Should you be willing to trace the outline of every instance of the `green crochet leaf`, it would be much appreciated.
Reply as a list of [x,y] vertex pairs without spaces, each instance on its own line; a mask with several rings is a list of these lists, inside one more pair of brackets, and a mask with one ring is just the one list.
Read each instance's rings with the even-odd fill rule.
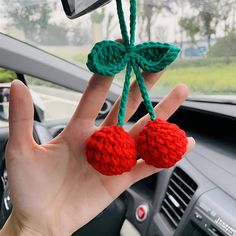
[[90,71],[94,72],[94,73],[106,76],[113,76],[118,73],[122,71],[130,60],[135,60],[139,67],[146,71],[154,73],[158,72],[163,70],[174,61],[177,57],[180,51],[180,49],[172,45],[166,43],[152,42],[147,42],[133,47],[127,48],[123,45],[117,42],[111,41],[103,41],[96,44],[95,45],[88,57],[87,65]]
[[168,66],[175,61],[178,56],[180,49],[177,47],[173,45],[165,43],[155,42],[146,42],[136,46],[135,55],[136,53],[136,61],[139,66],[142,70],[147,71],[153,73],[159,72],[163,70]]
[[96,43],[92,50],[88,56],[87,65],[90,71],[94,72],[96,74],[107,76],[113,76],[117,74],[123,70],[126,66],[128,60],[126,53],[126,49],[123,45],[119,43],[114,41],[104,40],[104,41]]

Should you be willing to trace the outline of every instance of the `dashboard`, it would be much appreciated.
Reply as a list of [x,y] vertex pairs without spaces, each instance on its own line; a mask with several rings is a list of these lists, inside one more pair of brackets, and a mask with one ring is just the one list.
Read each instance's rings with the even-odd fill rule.
[[[185,129],[189,136],[193,136],[196,140],[197,144],[194,150],[190,153],[174,167],[163,171],[136,183],[126,191],[113,203],[98,216],[73,235],[78,236],[96,235],[115,236],[111,233],[115,226],[121,228],[120,236],[138,236],[142,235],[151,236],[203,236],[207,235],[216,236],[236,236],[236,131],[236,114],[234,105],[224,105],[225,110],[227,107],[228,112],[221,113],[222,109],[208,111],[206,103],[200,102],[185,102],[181,108],[171,117],[170,121],[178,124],[181,128]],[[1,197],[2,201],[1,220],[1,226],[10,213],[11,207],[9,192],[3,190],[7,189],[7,175],[4,169],[4,155],[3,151],[8,137],[8,128],[2,128],[0,135],[1,163]],[[51,138],[61,132],[66,125],[67,120],[39,124],[35,123],[35,130],[39,137],[35,137],[41,143],[47,142]],[[127,129],[139,118],[146,113],[142,103],[137,111],[126,125]],[[97,123],[99,124],[106,114],[103,111],[98,118]],[[106,232],[101,225],[107,225]],[[217,107],[224,106],[221,104],[213,104]],[[120,222],[114,226],[113,222]],[[212,108],[211,103],[207,104]]]
[[[132,186],[130,194],[138,194],[140,198],[136,205],[136,209],[140,204],[148,205],[149,215],[145,227],[143,227],[143,223],[137,222],[137,218],[134,214],[129,218],[142,235],[154,236],[185,235],[203,236],[206,235],[219,236],[225,235],[236,236],[236,144],[236,111],[234,105],[215,104],[199,102],[186,102],[169,120],[178,124],[187,131],[187,134],[194,137],[197,143],[195,149],[174,167],[151,177]],[[220,109],[222,105],[225,109]]]

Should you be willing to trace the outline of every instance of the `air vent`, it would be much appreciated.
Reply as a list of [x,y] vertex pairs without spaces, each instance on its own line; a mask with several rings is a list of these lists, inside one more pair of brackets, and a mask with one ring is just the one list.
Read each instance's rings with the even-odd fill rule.
[[177,167],[174,171],[170,179],[164,199],[161,208],[161,212],[170,224],[174,229],[177,228],[178,225],[189,203],[197,188],[197,184],[181,169]]

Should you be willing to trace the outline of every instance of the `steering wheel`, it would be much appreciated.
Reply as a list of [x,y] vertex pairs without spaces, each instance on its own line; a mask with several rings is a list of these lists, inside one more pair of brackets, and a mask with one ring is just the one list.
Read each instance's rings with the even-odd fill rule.
[[[86,225],[73,234],[75,236],[79,235],[80,236],[101,235],[112,236],[119,236],[121,228],[125,219],[126,213],[126,206],[124,201],[120,198],[117,199],[101,213],[90,222]],[[5,150],[7,141],[7,137],[5,143],[0,148],[0,160],[2,160],[0,164],[1,171],[0,174],[1,178],[0,191],[1,214],[0,215],[0,228],[2,228],[5,222],[11,213],[12,209],[12,206],[10,197],[10,193],[8,185],[7,173],[6,169],[5,160]],[[41,124],[35,121],[34,126],[34,137],[37,143],[40,144],[48,143],[53,137],[49,130]],[[101,227],[101,225],[105,226],[107,227]]]

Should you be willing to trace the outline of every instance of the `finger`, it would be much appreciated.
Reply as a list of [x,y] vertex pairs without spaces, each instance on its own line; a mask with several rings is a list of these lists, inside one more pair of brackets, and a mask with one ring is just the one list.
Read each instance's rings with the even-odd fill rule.
[[[158,118],[165,120],[167,120],[180,106],[185,100],[189,94],[189,90],[187,86],[183,84],[178,84],[154,109],[156,114]],[[150,119],[149,113],[139,120],[133,125],[129,131],[131,135],[131,136],[136,137]]]
[[113,80],[113,78],[112,77],[97,75],[94,74],[90,80],[86,89],[74,114],[72,118],[72,120],[85,120],[91,123],[95,120],[101,108],[104,103],[106,97]]
[[11,85],[10,92],[9,115],[9,144],[13,144],[15,148],[27,148],[33,141],[33,121],[34,111],[32,99],[29,89],[19,80],[14,80]]
[[[103,105],[110,87],[112,83],[113,79],[113,77],[97,75],[94,74],[90,80],[86,89],[74,114],[72,118],[76,120],[80,119],[81,120],[85,120],[89,122],[94,122],[97,116]],[[122,43],[122,39],[117,39],[116,42]]]
[[[140,180],[158,172],[164,169],[157,168],[151,165],[147,165],[144,161],[140,159],[134,168],[128,173],[130,174],[129,178],[132,183],[130,184],[132,184]],[[185,155],[191,151],[195,145],[195,141],[191,136],[188,140],[187,151]]]
[[[125,122],[129,120],[131,116],[132,116],[139,106],[142,100],[141,94],[136,80],[131,84],[131,86],[126,108],[126,113]],[[102,126],[108,126],[117,123],[119,108],[121,97],[115,102],[115,103],[113,107],[102,124]],[[163,73],[163,71],[159,73],[152,73],[144,72],[142,73],[145,80],[145,83],[148,90],[150,90],[153,86],[159,79]]]

